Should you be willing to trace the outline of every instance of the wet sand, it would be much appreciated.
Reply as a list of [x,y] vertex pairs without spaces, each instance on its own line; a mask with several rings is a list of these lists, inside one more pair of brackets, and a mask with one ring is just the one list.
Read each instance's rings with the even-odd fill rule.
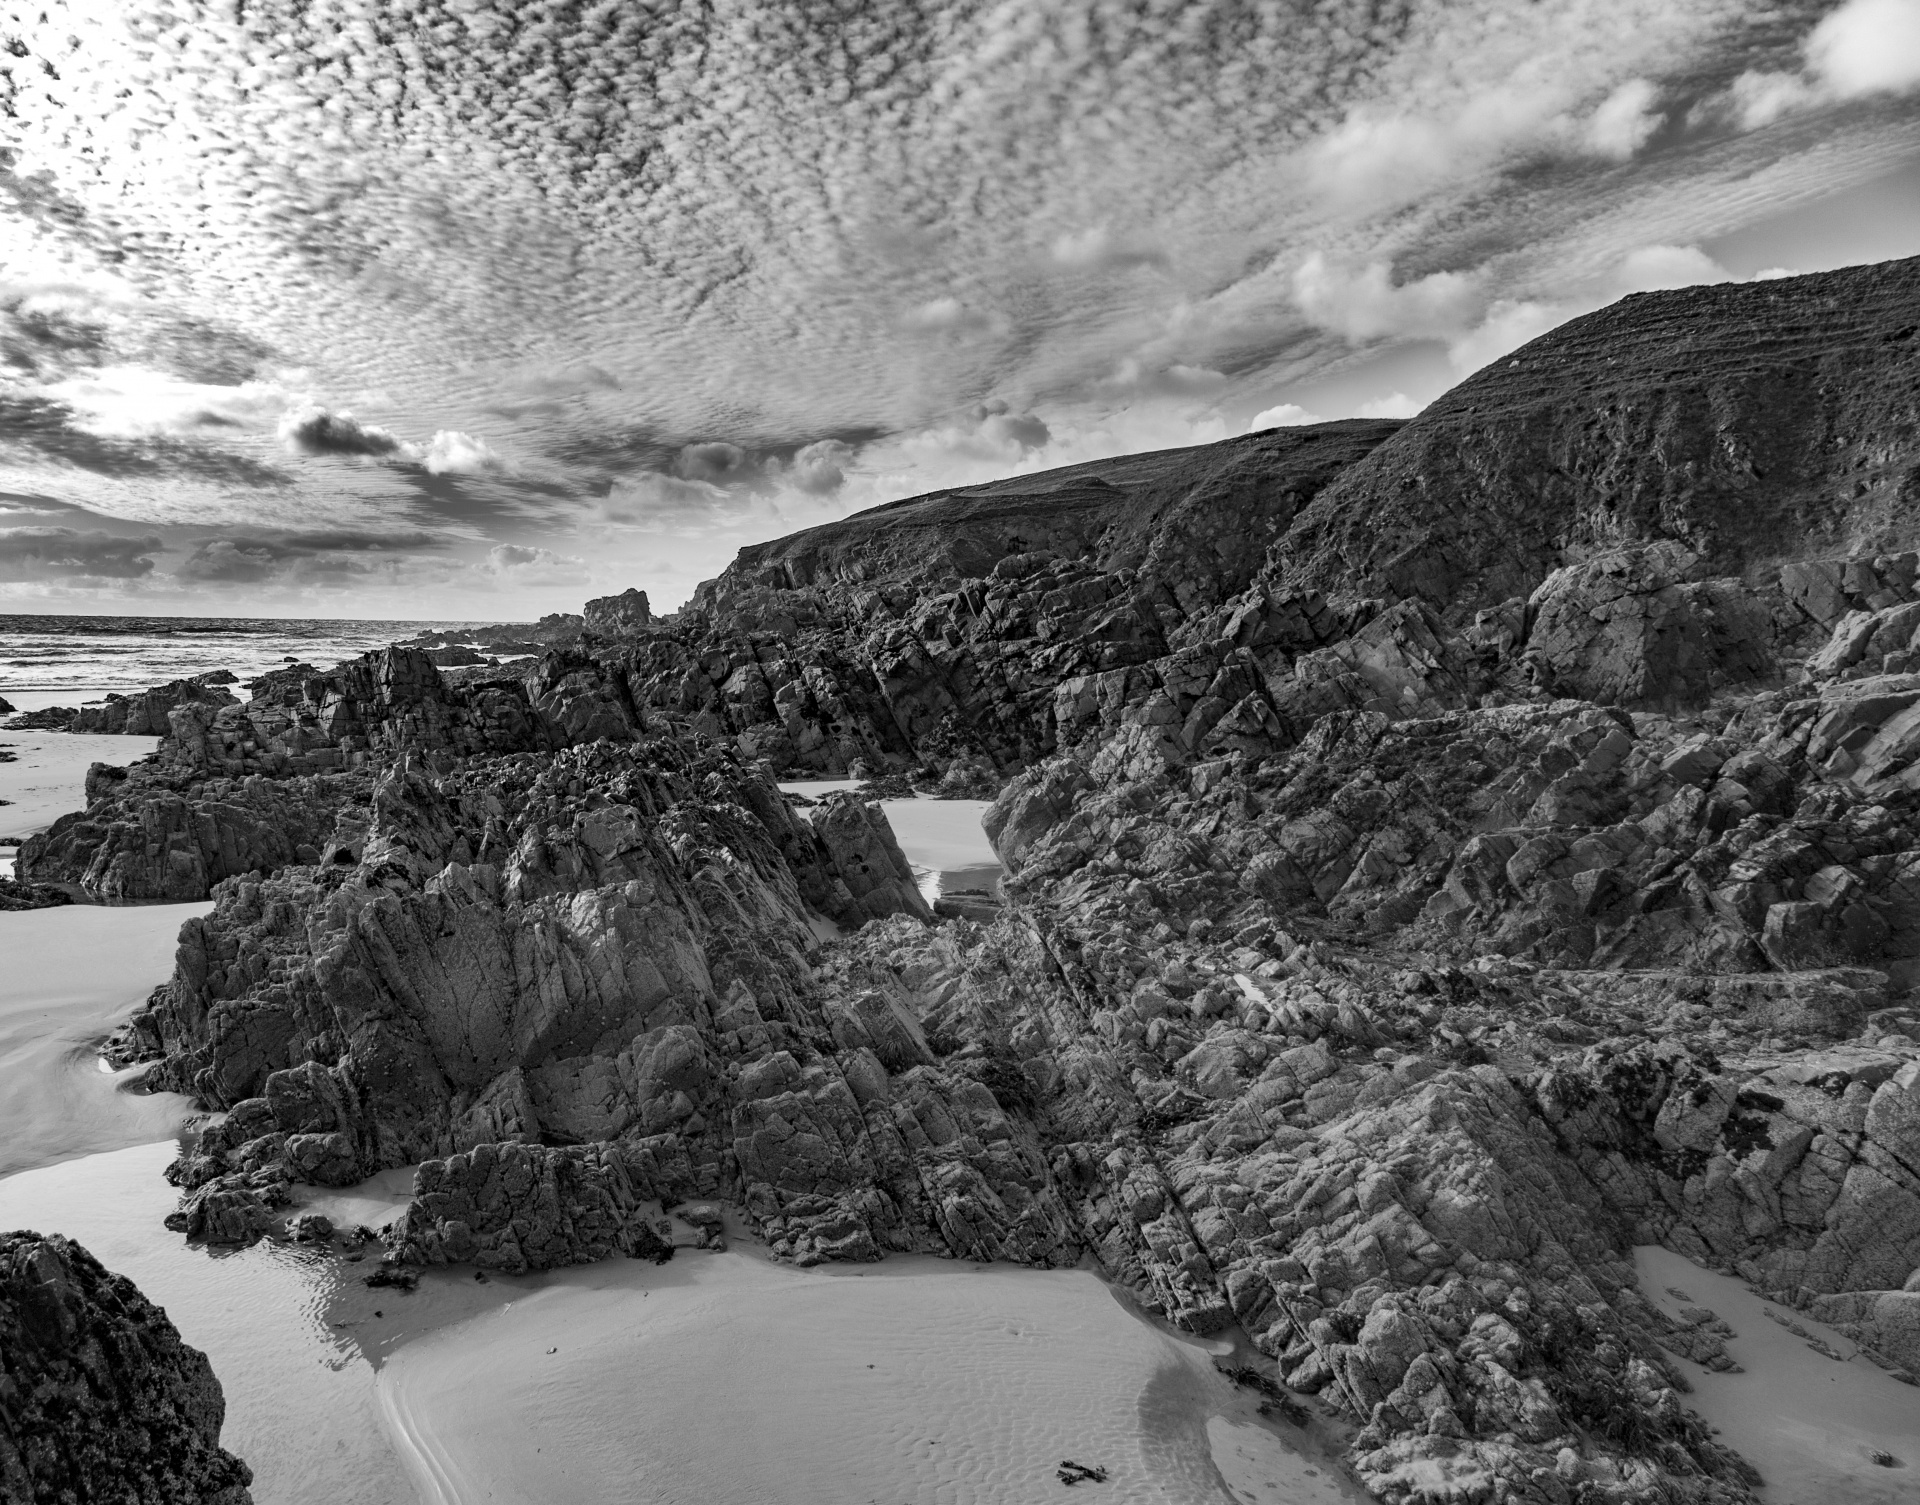
[[125,766],[157,750],[159,738],[148,736],[78,735],[60,732],[0,730],[0,751],[14,753],[15,761],[0,762],[0,803],[0,847],[11,847],[19,838],[42,831],[61,815],[85,808],[84,786],[87,769],[94,761]]
[[188,1112],[187,1099],[171,1095],[151,1096],[122,1090],[142,1069],[117,1075],[103,1071],[95,1046],[171,973],[179,929],[184,920],[209,913],[210,903],[123,907],[78,906],[0,913],[0,1174],[157,1139],[172,1134]]
[[1175,1505],[1324,1505],[1367,1498],[1331,1464],[1288,1443],[1289,1426],[1258,1417],[1254,1400],[1213,1371],[1213,1356],[1231,1345],[1176,1338],[1133,1316],[1095,1275],[896,1257],[864,1270],[793,1271],[749,1252],[690,1253],[663,1267],[620,1261],[559,1274],[534,1295],[399,1348],[380,1374],[381,1401],[424,1499],[436,1505],[595,1505],[604,1501],[819,1505],[882,1500],[890,1505],[985,1505],[1056,1497],[1063,1459],[1107,1469],[1108,1483],[1088,1486],[1094,1497]]
[[[1726,1351],[1746,1372],[1724,1375],[1683,1360],[1676,1361],[1695,1388],[1683,1401],[1719,1431],[1719,1439],[1753,1463],[1765,1480],[1762,1498],[1777,1505],[1812,1505],[1828,1501],[1857,1505],[1913,1505],[1920,1500],[1920,1389],[1900,1383],[1856,1353],[1858,1346],[1830,1328],[1760,1297],[1738,1279],[1714,1274],[1668,1250],[1646,1245],[1634,1251],[1642,1292],[1671,1316],[1687,1306],[1707,1307],[1736,1331]],[[1771,1310],[1848,1357],[1842,1362],[1825,1357],[1767,1314]],[[1871,1462],[1875,1450],[1893,1454],[1900,1466],[1889,1468]]]

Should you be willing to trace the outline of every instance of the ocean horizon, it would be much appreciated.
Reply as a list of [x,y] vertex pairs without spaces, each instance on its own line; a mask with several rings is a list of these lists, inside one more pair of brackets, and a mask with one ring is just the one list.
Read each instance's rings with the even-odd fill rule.
[[292,662],[306,662],[323,669],[377,648],[427,632],[485,625],[475,620],[125,615],[0,614],[0,697],[17,704],[57,693],[89,698],[137,690],[225,668],[245,680]]

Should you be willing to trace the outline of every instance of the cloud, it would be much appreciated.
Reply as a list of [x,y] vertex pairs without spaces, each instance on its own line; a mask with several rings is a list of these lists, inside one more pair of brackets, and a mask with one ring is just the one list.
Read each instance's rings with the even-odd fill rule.
[[956,296],[943,296],[922,303],[909,310],[900,322],[909,330],[936,333],[969,333],[995,329],[997,321],[985,311],[969,306]]
[[97,435],[120,437],[145,437],[204,433],[208,430],[250,428],[271,424],[287,405],[287,394],[277,383],[256,381],[233,385],[187,382],[162,372],[134,366],[112,365],[44,386],[44,392],[73,411],[75,426]]
[[1920,91],[1920,0],[1848,0],[1819,21],[1803,41],[1800,71],[1749,70],[1736,79],[1729,92],[1729,105],[1743,126],[1753,130],[1791,113],[1828,104]]
[[320,530],[269,535],[218,537],[199,542],[173,573],[182,582],[252,585],[279,581],[296,585],[338,581],[378,573],[395,575],[419,556],[445,547],[441,536],[418,531],[374,533],[345,530]]
[[1051,259],[1059,266],[1080,271],[1113,271],[1145,266],[1165,267],[1169,261],[1165,251],[1140,237],[1113,234],[1108,227],[1102,225],[1057,236],[1050,247]]
[[585,585],[591,580],[591,572],[583,559],[560,554],[545,547],[501,544],[489,550],[482,568],[506,584],[518,587],[541,585]]
[[1323,200],[1350,210],[1383,210],[1414,202],[1443,185],[1477,177],[1521,161],[1586,156],[1629,161],[1663,123],[1664,113],[1655,107],[1660,89],[1644,76],[1625,79],[1585,108],[1572,85],[1562,77],[1542,78],[1537,70],[1522,70],[1517,77],[1495,82],[1435,110],[1421,111],[1370,103],[1356,107],[1306,154],[1309,180]]
[[279,422],[278,435],[282,443],[292,452],[315,456],[330,455],[382,457],[402,452],[402,442],[385,429],[362,424],[349,412],[333,413],[321,408],[307,407],[288,411]]
[[1665,121],[1664,113],[1654,107],[1658,97],[1658,88],[1647,79],[1629,79],[1617,88],[1597,107],[1586,121],[1583,133],[1584,143],[1595,155],[1619,161],[1630,160]]
[[1254,416],[1248,426],[1247,432],[1252,433],[1281,427],[1316,424],[1326,420],[1302,407],[1294,404],[1281,404],[1264,410]]
[[1904,93],[1920,87],[1920,0],[1849,0],[1817,23],[1804,46],[1809,71],[1838,99],[1855,99],[1883,93]]
[[827,439],[806,446],[797,451],[791,464],[790,471],[794,483],[801,491],[814,495],[824,495],[834,492],[844,484],[846,467],[852,463],[855,451],[843,441]]
[[508,467],[487,441],[464,432],[443,430],[436,433],[422,454],[421,462],[429,473],[436,475],[483,475],[504,473]]
[[1353,416],[1364,419],[1401,419],[1414,417],[1421,411],[1425,404],[1398,390],[1388,395],[1361,404],[1355,411]]
[[1475,276],[1445,270],[1403,283],[1396,283],[1389,265],[1377,260],[1355,269],[1337,267],[1317,251],[1300,264],[1293,277],[1293,301],[1312,326],[1338,334],[1354,345],[1384,338],[1450,338],[1460,333],[1479,318],[1486,300]]
[[126,537],[95,530],[79,530],[63,527],[29,527],[25,528],[0,528],[0,580],[19,582],[80,578],[127,581],[151,575],[155,568],[153,556],[164,544],[157,535]]

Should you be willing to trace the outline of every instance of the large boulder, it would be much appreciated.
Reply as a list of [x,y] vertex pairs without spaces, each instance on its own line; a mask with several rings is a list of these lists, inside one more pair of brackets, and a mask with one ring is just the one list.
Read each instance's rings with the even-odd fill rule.
[[585,604],[582,615],[586,632],[605,636],[620,636],[649,626],[653,620],[647,595],[644,591],[630,588],[619,595],[592,599]]
[[107,1271],[87,1250],[63,1237],[22,1231],[0,1234],[0,1498],[23,1505],[119,1501],[156,1505],[248,1505],[251,1469],[218,1445],[226,1402],[206,1355],[184,1343],[172,1322],[127,1279]]

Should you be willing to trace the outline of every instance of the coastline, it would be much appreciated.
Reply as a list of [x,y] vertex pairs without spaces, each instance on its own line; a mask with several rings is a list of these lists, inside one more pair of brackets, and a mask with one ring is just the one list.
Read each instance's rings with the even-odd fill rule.
[[[428,1269],[413,1292],[367,1287],[372,1261],[271,1239],[233,1250],[191,1245],[162,1226],[175,1194],[162,1176],[192,1111],[187,1098],[125,1091],[141,1073],[104,1071],[96,1047],[168,973],[179,924],[209,911],[204,904],[47,909],[0,915],[0,940],[21,959],[0,982],[0,1128],[17,1161],[0,1170],[0,1223],[71,1235],[169,1311],[185,1339],[209,1354],[227,1392],[226,1445],[253,1465],[258,1504],[604,1500],[649,1479],[647,1498],[841,1502],[856,1485],[879,1499],[981,1503],[1052,1490],[1061,1457],[1106,1467],[1133,1499],[1249,1505],[1321,1505],[1365,1499],[1315,1422],[1296,1440],[1212,1366],[1234,1344],[1179,1335],[1140,1316],[1095,1274],[895,1255],[879,1265],[798,1270],[775,1262],[735,1219],[731,1252],[683,1249],[669,1265],[622,1259],[521,1277]],[[985,839],[961,829],[976,802],[899,801],[917,871],[934,874]],[[346,1225],[391,1219],[411,1193],[405,1168],[344,1189],[299,1188],[298,1206]],[[49,762],[30,765],[52,817],[78,805],[84,765],[71,758],[64,787]],[[854,1378],[855,1404],[843,1403],[841,1369]],[[740,1416],[753,1415],[752,1445],[741,1445]]]

